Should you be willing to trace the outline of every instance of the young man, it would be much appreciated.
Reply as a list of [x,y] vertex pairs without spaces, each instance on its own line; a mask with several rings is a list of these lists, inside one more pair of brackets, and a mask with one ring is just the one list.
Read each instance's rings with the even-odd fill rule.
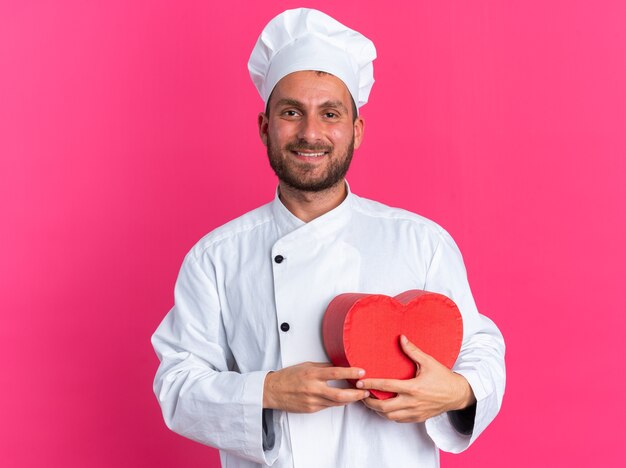
[[[204,237],[185,258],[175,289],[175,304],[153,337],[153,344],[161,362],[154,385],[168,427],[185,436],[220,449],[223,466],[332,467],[439,466],[438,449],[456,452],[466,449],[498,413],[504,390],[504,342],[494,323],[476,311],[459,251],[450,236],[436,224],[417,215],[352,195],[344,179],[354,151],[363,139],[364,122],[356,110],[366,102],[373,82],[372,62],[377,54],[371,41],[320,12],[307,9],[285,11],[267,25],[253,50],[249,65],[252,78],[266,104],[266,111],[258,116],[259,132],[280,183],[274,201],[222,226]],[[463,316],[464,335],[460,356],[451,371],[404,339],[401,347],[419,366],[415,378],[407,380],[368,379],[361,369],[332,367],[327,361],[321,338],[321,321],[327,305],[336,295],[347,292],[381,293],[393,296],[412,288],[444,293],[456,302]],[[383,401],[370,397],[368,389],[388,390],[399,395]],[[345,385],[345,379],[359,380],[356,390]]]

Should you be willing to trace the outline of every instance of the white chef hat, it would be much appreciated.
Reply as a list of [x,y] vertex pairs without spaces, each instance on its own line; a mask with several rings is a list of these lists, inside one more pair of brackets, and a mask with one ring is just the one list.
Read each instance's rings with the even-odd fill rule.
[[304,8],[285,11],[274,18],[267,24],[258,39],[249,59],[248,68],[252,79],[263,100],[266,104],[273,89],[280,79],[293,72],[305,70],[313,70],[327,72],[341,79],[347,87],[358,109],[366,103],[374,82],[372,61],[376,58],[376,50],[373,43],[360,33],[348,28],[331,17],[317,10]]

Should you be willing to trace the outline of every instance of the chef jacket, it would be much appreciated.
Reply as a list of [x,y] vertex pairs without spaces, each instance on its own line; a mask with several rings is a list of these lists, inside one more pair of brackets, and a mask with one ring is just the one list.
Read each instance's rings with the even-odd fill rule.
[[[218,228],[201,239],[185,257],[175,288],[175,304],[151,339],[160,362],[153,386],[168,427],[181,435],[219,449],[223,467],[401,467],[439,467],[439,449],[456,453],[468,447],[494,418],[500,407],[505,385],[504,341],[493,322],[478,312],[469,287],[462,258],[452,238],[438,225],[420,216],[356,196],[351,191],[338,207],[306,224],[288,211],[277,196],[273,201]],[[467,378],[477,400],[473,429],[467,436],[456,430],[448,414],[441,414],[422,423],[398,423],[386,420],[360,402],[329,408],[309,415],[262,409],[264,380],[267,372],[307,361],[327,362],[321,334],[321,322],[328,303],[338,294],[350,292],[376,293],[394,296],[409,289],[422,289],[447,295],[457,303],[463,318],[463,343],[453,370]],[[346,383],[329,382],[339,387]]]

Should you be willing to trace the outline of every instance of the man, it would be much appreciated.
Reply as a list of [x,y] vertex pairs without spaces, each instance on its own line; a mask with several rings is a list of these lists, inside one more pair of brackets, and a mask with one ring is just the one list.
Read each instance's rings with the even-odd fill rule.
[[[433,467],[439,464],[438,449],[456,452],[466,449],[498,413],[504,389],[504,342],[495,325],[476,311],[459,251],[450,236],[436,224],[417,215],[357,197],[349,191],[345,178],[353,152],[363,140],[364,122],[356,110],[366,102],[373,82],[374,47],[371,41],[320,12],[307,9],[285,11],[267,25],[253,51],[248,67],[267,108],[258,118],[259,132],[280,183],[274,201],[226,224],[204,237],[185,258],[175,289],[175,304],[152,338],[161,363],[153,385],[168,427],[187,437],[220,449],[223,467]],[[341,292],[365,292],[392,295],[411,289],[423,289],[451,296],[462,312],[464,329],[463,345],[452,372],[403,338],[402,350],[418,364],[415,378],[404,381],[367,378],[362,369],[335,367],[328,363],[321,341],[321,320],[328,303]],[[371,398],[369,388],[393,392],[399,396],[384,401]],[[358,380],[356,389],[345,384],[345,378]]]

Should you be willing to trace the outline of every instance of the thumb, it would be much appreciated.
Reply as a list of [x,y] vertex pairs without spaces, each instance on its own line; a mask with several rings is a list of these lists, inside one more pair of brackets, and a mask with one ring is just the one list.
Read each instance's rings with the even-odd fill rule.
[[405,335],[401,335],[400,340],[401,346],[405,354],[415,362],[418,364],[418,368],[425,363],[425,362],[429,357],[429,355],[425,353],[409,340]]

